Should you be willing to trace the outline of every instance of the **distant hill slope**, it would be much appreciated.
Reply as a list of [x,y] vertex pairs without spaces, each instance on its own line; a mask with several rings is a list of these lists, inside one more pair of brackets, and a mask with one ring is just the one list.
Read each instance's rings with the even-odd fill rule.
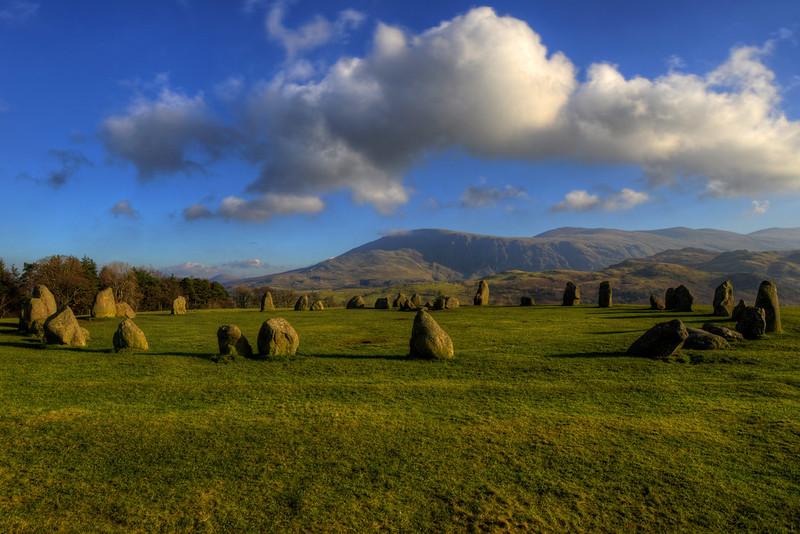
[[745,235],[720,230],[679,228],[645,231],[630,231],[607,229],[560,228],[533,237],[507,238],[443,230],[424,229],[392,234],[355,248],[337,257],[306,268],[236,282],[252,286],[266,285],[299,289],[332,289],[350,287],[379,287],[418,282],[451,281],[481,277],[512,270],[535,272],[562,269],[588,272],[601,270],[629,259],[653,256],[668,250],[701,249],[706,253],[742,250],[757,251],[800,249],[800,229],[770,229]]

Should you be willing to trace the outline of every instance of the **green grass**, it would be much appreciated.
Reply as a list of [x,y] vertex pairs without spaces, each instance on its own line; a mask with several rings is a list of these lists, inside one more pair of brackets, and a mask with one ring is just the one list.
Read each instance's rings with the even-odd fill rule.
[[[784,309],[785,334],[718,352],[685,351],[683,361],[664,362],[626,357],[623,350],[647,327],[676,316],[701,325],[709,309],[686,315],[652,312],[630,305],[609,310],[539,306],[531,308],[463,308],[434,315],[454,340],[457,360],[444,363],[404,359],[414,314],[390,311],[332,309],[324,312],[196,311],[182,317],[145,313],[134,319],[150,338],[150,354],[117,355],[108,350],[117,321],[86,321],[93,338],[87,350],[42,347],[14,333],[15,321],[0,321],[0,532],[189,531],[445,531],[522,530],[793,531],[800,527],[800,308]],[[238,323],[253,343],[261,321],[276,314],[286,317],[301,335],[300,355],[293,360],[214,363],[217,325]]]

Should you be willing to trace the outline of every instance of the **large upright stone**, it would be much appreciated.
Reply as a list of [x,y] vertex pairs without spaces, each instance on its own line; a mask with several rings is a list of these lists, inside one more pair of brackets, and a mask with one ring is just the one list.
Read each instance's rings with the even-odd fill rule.
[[713,301],[713,315],[721,317],[731,317],[734,307],[734,302],[733,285],[730,280],[726,280],[716,288]]
[[688,332],[682,321],[676,319],[671,321],[657,324],[647,331],[630,346],[628,350],[628,354],[635,356],[645,357],[657,359],[667,359],[678,351],[683,345],[688,336]]
[[562,304],[564,306],[571,306],[580,304],[581,297],[580,292],[580,288],[573,283],[574,282],[569,281],[566,285],[563,293]]
[[301,295],[296,302],[294,308],[295,311],[310,311],[310,298],[306,295]]
[[60,312],[52,316],[45,322],[44,329],[44,333],[46,342],[52,344],[58,344],[79,347],[85,347],[87,343],[86,336],[86,332],[80,326],[73,312],[70,307],[66,307]]
[[664,301],[652,293],[649,300],[650,302],[650,310],[665,310],[665,305]]
[[404,294],[405,293],[399,292],[392,302],[392,307],[395,308],[402,308],[407,303],[408,299],[408,297]]
[[183,296],[178,296],[173,300],[171,314],[174,315],[185,315],[187,312],[187,299]]
[[290,356],[295,355],[299,346],[299,336],[293,327],[285,319],[277,317],[269,319],[263,323],[258,334],[257,342],[259,355],[264,356]]
[[20,315],[19,330],[22,333],[28,333],[35,334],[39,336],[43,335],[45,322],[52,315],[48,313],[47,304],[40,298],[29,298],[23,303]]
[[450,337],[438,324],[428,312],[421,310],[416,313],[413,325],[410,342],[410,357],[414,358],[431,359],[452,359],[454,356],[454,350],[452,341]]
[[764,281],[760,284],[755,303],[755,307],[764,309],[765,314],[766,324],[766,328],[765,332],[778,334],[782,333],[782,328],[779,302],[777,288],[775,284],[769,281]]
[[666,310],[671,310],[675,309],[676,305],[675,292],[675,288],[668,288],[665,293],[664,304]]
[[389,298],[387,297],[380,297],[376,299],[374,306],[375,309],[389,309]]
[[744,338],[752,340],[761,338],[766,331],[767,326],[765,310],[762,308],[747,306],[742,312],[740,317],[737,322],[736,331],[742,334]]
[[136,317],[136,313],[133,309],[128,303],[124,302],[118,302],[116,305],[116,317],[121,318],[127,318],[131,319]]
[[410,304],[414,309],[419,308],[423,305],[421,296],[417,293],[415,291],[409,299]]
[[115,352],[126,351],[126,352],[141,351],[145,351],[149,350],[149,344],[143,331],[136,325],[132,319],[126,317],[119,325],[113,337],[112,341]]
[[742,316],[747,307],[746,302],[742,299],[740,299],[739,303],[735,306],[732,312],[731,319],[734,321],[738,321]]
[[102,290],[97,293],[91,312],[91,316],[98,319],[107,318],[116,318],[116,304],[113,289],[109,287]]
[[478,288],[473,300],[474,305],[478,306],[482,306],[489,305],[490,297],[490,293],[488,281],[482,280],[478,283]]
[[694,298],[690,291],[683,284],[674,289],[674,305],[673,310],[683,312],[691,312],[693,306]]
[[48,317],[54,314],[58,311],[55,298],[50,290],[44,284],[40,284],[35,286],[32,293],[32,297],[41,299],[46,308]]
[[248,340],[242,333],[240,328],[237,325],[231,324],[229,325],[223,325],[218,328],[217,334],[219,354],[223,356],[235,356],[252,357],[252,348]]
[[607,308],[612,306],[612,288],[610,282],[604,281],[599,285],[598,296],[598,306],[602,308]]
[[353,297],[348,301],[346,305],[346,309],[362,309],[366,308],[366,304],[362,296],[358,295]]
[[260,311],[262,312],[275,309],[275,308],[271,292],[267,291],[262,296],[260,300]]

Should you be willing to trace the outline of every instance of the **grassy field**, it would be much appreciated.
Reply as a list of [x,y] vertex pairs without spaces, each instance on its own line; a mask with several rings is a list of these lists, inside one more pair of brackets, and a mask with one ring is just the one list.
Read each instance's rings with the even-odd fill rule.
[[[609,309],[539,306],[531,308],[464,308],[434,315],[453,338],[457,359],[449,363],[405,360],[413,313],[338,309],[319,312],[196,311],[182,317],[143,313],[135,320],[150,338],[150,354],[116,355],[109,351],[116,320],[82,322],[93,334],[88,349],[45,348],[15,333],[16,320],[0,321],[0,532],[347,531],[614,531],[634,529],[665,531],[791,531],[800,529],[800,308],[784,309],[785,334],[718,352],[685,351],[682,361],[664,362],[626,357],[623,350],[651,324],[678,316],[695,325],[709,320],[707,307],[694,314],[658,313],[631,306]],[[287,318],[301,335],[300,355],[293,360],[214,363],[216,326],[230,322],[240,325],[253,343],[261,321],[276,314]]]

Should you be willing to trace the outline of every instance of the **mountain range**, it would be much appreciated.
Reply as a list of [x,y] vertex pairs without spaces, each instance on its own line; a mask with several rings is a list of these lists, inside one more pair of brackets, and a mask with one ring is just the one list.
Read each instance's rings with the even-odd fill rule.
[[[771,228],[747,234],[711,229],[694,229],[677,227],[657,230],[631,231],[611,229],[559,228],[531,237],[499,237],[436,229],[424,229],[393,233],[306,268],[232,282],[227,285],[270,286],[299,290],[355,288],[377,288],[428,282],[458,282],[511,272],[526,273],[557,271],[592,273],[605,270],[613,266],[618,269],[635,267],[642,277],[656,264],[667,264],[698,272],[714,273],[720,276],[744,274],[780,277],[793,273],[800,256],[780,252],[800,249],[800,228]],[[646,259],[646,261],[625,265],[626,260]]]

